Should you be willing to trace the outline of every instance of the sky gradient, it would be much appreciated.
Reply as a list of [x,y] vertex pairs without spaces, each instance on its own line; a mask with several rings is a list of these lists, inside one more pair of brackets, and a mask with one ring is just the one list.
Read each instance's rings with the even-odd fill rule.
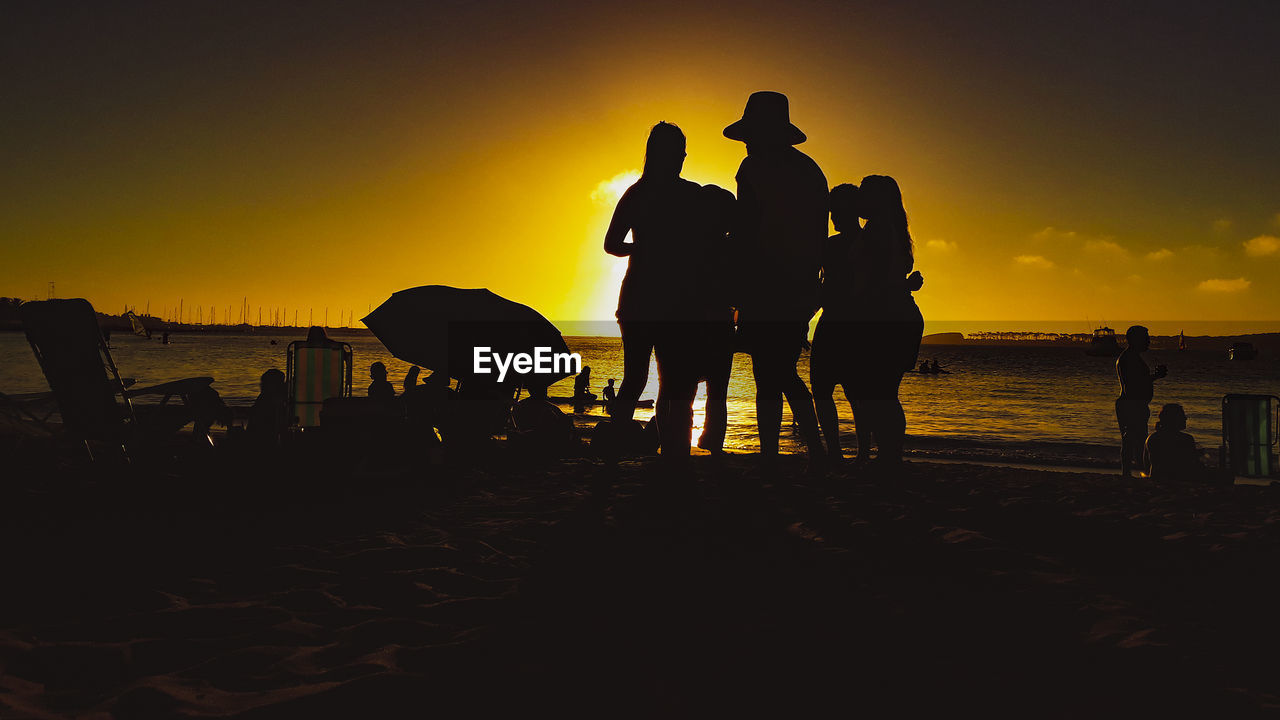
[[831,186],[875,173],[895,176],[902,187],[926,287],[917,296],[925,317],[978,330],[994,321],[1058,324],[1078,332],[1104,320],[1233,321],[1274,328],[1280,316],[1280,55],[1275,46],[1280,4],[1067,3],[744,3],[651,2],[620,9],[604,3],[231,3],[9,3],[4,6],[0,124],[0,294],[35,299],[55,280],[59,297],[83,296],[108,313],[124,307],[219,307],[286,308],[360,316],[398,289],[424,284],[487,287],[558,320],[611,319],[624,261],[604,255],[600,244],[618,192],[641,165],[647,128],[661,119],[680,124],[689,139],[685,178],[730,187],[745,148],[720,136],[753,90],[774,89],[790,96],[793,121],[810,136],[800,147],[821,165]]

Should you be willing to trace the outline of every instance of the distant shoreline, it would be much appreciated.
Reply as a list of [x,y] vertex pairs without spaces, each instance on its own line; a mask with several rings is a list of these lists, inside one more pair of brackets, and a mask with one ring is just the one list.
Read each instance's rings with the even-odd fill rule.
[[[1087,345],[1090,336],[1085,334],[1066,336],[1049,333],[1021,332],[983,332],[967,334],[957,332],[942,332],[924,335],[921,345],[932,347],[1057,347],[1080,348]],[[154,335],[165,332],[185,335],[256,336],[279,337],[290,336],[305,337],[309,327],[287,326],[222,325],[202,325],[165,322],[155,318],[142,317],[143,324],[155,323],[150,328]],[[1224,352],[1233,342],[1249,342],[1262,351],[1280,351],[1280,332],[1231,335],[1208,335],[1184,336],[1188,350],[1220,350]],[[98,314],[101,326],[113,333],[132,334],[132,327],[127,317]],[[374,337],[368,328],[340,327],[325,327],[326,332],[335,337]],[[1158,350],[1175,349],[1179,344],[1179,335],[1152,335],[1152,348]],[[0,332],[22,332],[21,323],[0,323]],[[580,337],[616,337],[609,335],[566,335],[567,338]]]

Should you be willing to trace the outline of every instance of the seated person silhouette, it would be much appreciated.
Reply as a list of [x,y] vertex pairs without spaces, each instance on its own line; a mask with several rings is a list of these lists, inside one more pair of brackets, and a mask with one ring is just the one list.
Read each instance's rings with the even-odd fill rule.
[[515,404],[511,411],[512,431],[509,435],[509,440],[520,449],[550,456],[560,456],[572,439],[573,419],[548,400],[547,387],[543,386],[529,387],[529,395]]
[[1158,481],[1190,481],[1196,479],[1203,473],[1194,438],[1185,431],[1187,420],[1183,406],[1172,403],[1163,406],[1158,415],[1155,431],[1147,437],[1145,445],[1145,463],[1151,479]]
[[615,380],[614,378],[610,378],[607,384],[602,390],[602,397],[605,404],[607,413],[612,414],[612,408],[613,404],[616,399]]
[[407,372],[403,382],[403,391],[406,395],[408,393],[418,386],[417,381],[421,371],[421,367],[414,365]]
[[285,373],[275,368],[265,371],[260,378],[260,392],[250,409],[247,425],[247,434],[252,441],[261,445],[276,445],[292,421],[289,412],[289,401]]
[[381,401],[394,400],[396,396],[394,389],[387,378],[388,370],[381,361],[370,364],[370,374],[372,381],[368,389],[368,397],[372,399]]
[[575,378],[574,387],[573,403],[575,412],[584,412],[587,405],[596,400],[596,395],[590,392],[591,376],[591,367],[584,365],[579,373]]
[[450,380],[444,372],[435,371],[419,384],[416,380],[420,369],[415,366],[405,378],[405,391],[402,398],[405,407],[406,417],[411,427],[419,429],[428,436],[428,442],[437,442],[443,437],[449,425],[449,417],[455,393],[450,386]]
[[[447,445],[476,451],[491,440],[494,435],[502,433],[506,429],[511,407],[511,396],[505,392],[507,388],[485,378],[461,378],[456,392],[446,394],[447,400],[443,422],[439,427],[442,438]],[[433,373],[432,379],[440,373]]]

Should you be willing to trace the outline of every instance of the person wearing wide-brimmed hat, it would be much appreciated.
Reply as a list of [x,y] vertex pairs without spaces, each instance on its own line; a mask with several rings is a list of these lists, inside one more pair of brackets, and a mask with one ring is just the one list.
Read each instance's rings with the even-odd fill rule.
[[820,463],[824,456],[811,395],[795,368],[807,336],[808,323],[818,307],[819,273],[822,246],[827,237],[828,188],[825,176],[813,160],[794,146],[807,140],[805,134],[790,121],[787,97],[781,93],[765,91],[751,94],[741,119],[725,128],[724,136],[746,143],[747,154],[736,175],[740,216],[735,240],[743,255],[736,304],[739,309],[739,334],[744,348],[752,355],[760,449],[767,460],[777,455],[784,394],[808,447],[811,462]]

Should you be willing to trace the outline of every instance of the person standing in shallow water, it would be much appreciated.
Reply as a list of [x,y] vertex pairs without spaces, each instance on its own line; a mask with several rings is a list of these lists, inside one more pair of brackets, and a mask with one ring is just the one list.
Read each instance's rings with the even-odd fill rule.
[[905,413],[898,397],[903,374],[915,366],[923,334],[923,317],[911,294],[923,282],[919,273],[913,272],[914,257],[902,193],[896,181],[889,176],[873,175],[863,178],[858,194],[859,213],[867,222],[851,249],[853,314],[862,340],[855,345],[849,370],[853,378],[855,412],[862,451],[864,429],[869,429],[877,450],[877,464],[883,468],[891,468],[901,463],[906,429]]
[[[605,239],[605,252],[629,259],[619,298],[617,315],[622,337],[624,356],[624,374],[613,412],[615,422],[630,423],[635,405],[646,383],[651,352],[656,356],[660,383],[655,415],[663,460],[687,461],[690,451],[694,400],[699,376],[719,374],[708,367],[712,347],[707,338],[716,298],[715,283],[718,246],[715,217],[732,213],[732,195],[710,185],[707,189],[680,177],[686,153],[684,133],[672,123],[660,122],[649,132],[643,176],[621,197]],[[629,231],[633,241],[624,242]]]
[[619,325],[624,355],[624,373],[613,410],[614,421],[626,423],[633,418],[636,403],[647,384],[650,360],[662,326],[676,319],[685,309],[680,304],[682,287],[678,284],[688,265],[686,256],[695,238],[700,186],[680,177],[686,154],[686,138],[675,124],[659,121],[650,131],[647,141],[642,177],[620,197],[604,240],[604,250],[612,256],[628,258],[628,266],[620,290],[616,316]]
[[[823,312],[815,331],[810,359],[810,374],[814,400],[829,455],[834,462],[842,460],[838,415],[833,396],[835,384],[841,384],[855,416],[859,464],[868,460],[877,418],[872,388],[878,388],[895,425],[906,426],[899,402],[896,411],[888,401],[889,388],[896,388],[906,367],[896,367],[917,353],[922,325],[910,293],[923,287],[923,276],[916,270],[895,285],[894,279],[912,267],[910,240],[903,213],[901,231],[897,235],[869,222],[870,232],[879,234],[864,238],[858,217],[875,213],[864,208],[859,187],[843,183],[831,191],[831,218],[838,234],[828,238],[823,250],[821,295]],[[882,457],[888,457],[885,440],[890,434],[882,428],[878,439]],[[876,371],[881,357],[892,358],[884,371]],[[860,394],[870,403],[859,410],[857,400]],[[872,179],[868,191],[875,196],[878,180]],[[889,321],[908,320],[906,326]]]
[[739,308],[738,329],[741,344],[751,356],[756,389],[756,409],[761,455],[767,463],[777,456],[782,414],[782,400],[785,395],[815,468],[825,460],[812,397],[795,368],[807,338],[809,321],[818,308],[820,254],[828,229],[828,187],[825,175],[813,160],[793,146],[806,141],[806,135],[790,122],[788,100],[782,93],[763,91],[750,95],[742,118],[724,129],[725,137],[746,143],[747,155],[736,174],[739,217],[733,235],[735,249],[741,254],[735,305]]
[[1167,369],[1161,364],[1153,374],[1140,355],[1150,348],[1149,331],[1145,326],[1135,325],[1126,330],[1127,347],[1117,358],[1116,366],[1121,392],[1114,405],[1121,434],[1121,468],[1123,477],[1131,477],[1134,468],[1142,469],[1144,465],[1143,451],[1147,437],[1150,407],[1154,392],[1154,381],[1167,376]]
[[832,461],[842,461],[838,411],[834,399],[834,391],[837,384],[841,385],[855,415],[859,461],[868,459],[870,444],[869,424],[857,421],[851,372],[854,344],[859,341],[852,298],[853,285],[851,255],[853,244],[861,232],[857,203],[858,187],[847,183],[836,186],[830,193],[830,215],[837,234],[829,237],[823,246],[820,293],[822,314],[815,329],[810,356],[810,382],[817,414],[826,442],[826,449]]

